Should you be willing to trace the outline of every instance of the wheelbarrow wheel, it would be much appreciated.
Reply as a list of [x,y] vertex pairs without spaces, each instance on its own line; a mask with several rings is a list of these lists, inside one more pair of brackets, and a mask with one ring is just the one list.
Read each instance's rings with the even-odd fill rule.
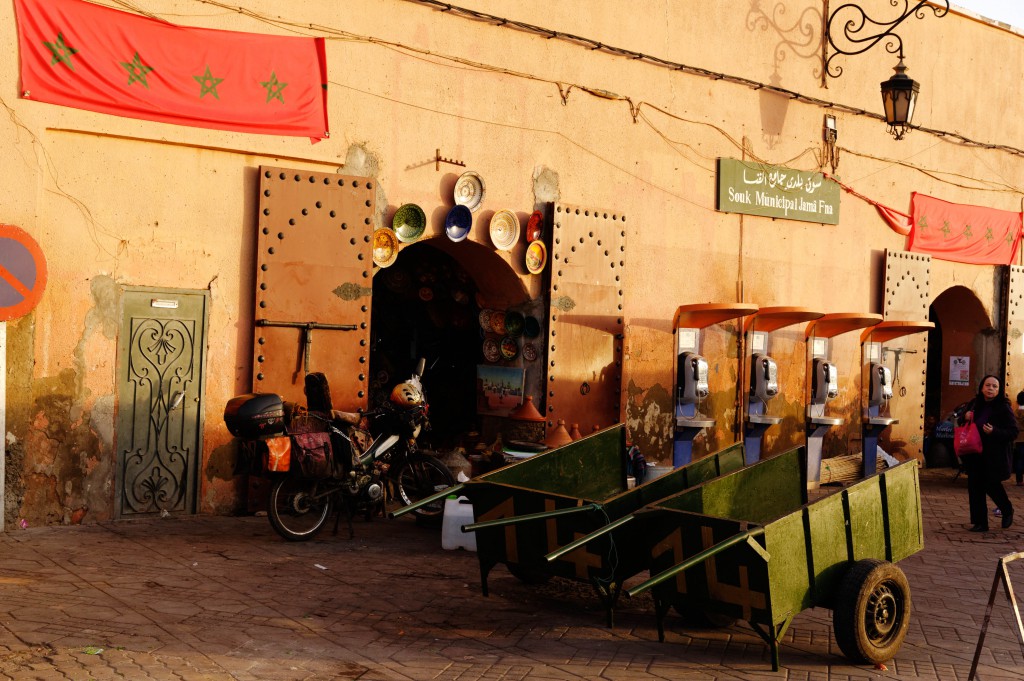
[[552,573],[548,570],[542,567],[525,565],[513,563],[509,563],[507,566],[510,573],[515,577],[525,584],[536,585],[542,584],[547,582],[552,578]]
[[892,563],[875,559],[865,559],[854,564],[841,581],[833,612],[833,626],[838,645],[847,658],[856,663],[881,663],[893,658],[902,644],[909,626],[911,599],[909,584],[902,570]]
[[305,480],[286,476],[275,482],[271,489],[268,502],[268,518],[273,528],[280,536],[289,541],[303,541],[311,539],[319,533],[326,523],[332,507],[331,492],[322,488],[323,484],[315,480]]

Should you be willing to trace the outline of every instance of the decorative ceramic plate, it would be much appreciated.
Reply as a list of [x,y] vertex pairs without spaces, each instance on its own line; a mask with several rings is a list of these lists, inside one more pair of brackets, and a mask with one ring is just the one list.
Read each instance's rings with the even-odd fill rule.
[[546,247],[541,240],[536,240],[531,242],[527,248],[525,256],[525,264],[528,271],[533,274],[537,274],[543,271],[547,260],[547,252]]
[[506,336],[500,341],[500,352],[502,357],[506,360],[512,360],[518,355],[519,351],[518,345],[514,338]]
[[403,204],[393,216],[392,225],[394,231],[401,242],[412,242],[416,240],[424,233],[426,226],[426,217],[424,212],[417,204]]
[[492,216],[489,227],[491,241],[498,250],[509,250],[514,246],[518,239],[519,235],[519,223],[518,218],[513,212],[506,210],[502,210],[497,212]]
[[455,205],[448,213],[445,220],[445,229],[448,236],[453,242],[460,242],[466,239],[469,234],[472,224],[472,213],[465,205]]
[[482,309],[479,314],[479,323],[482,329],[486,331],[491,331],[491,318],[493,311],[489,309]]
[[519,337],[523,332],[525,320],[521,313],[514,311],[506,312],[505,319],[505,325],[506,333],[513,337]]
[[485,359],[489,362],[495,362],[499,361],[501,357],[501,353],[498,342],[495,339],[489,338],[483,342],[483,354]]
[[505,313],[501,311],[494,311],[491,315],[491,330],[495,333],[504,335],[506,332],[505,317]]
[[518,451],[510,449],[504,449],[503,454],[507,459],[516,460],[523,460],[528,459],[536,455],[539,452],[530,452]]
[[537,359],[537,351],[535,346],[532,342],[528,342],[523,345],[522,352],[524,358],[528,361],[533,361]]
[[541,211],[534,211],[528,221],[525,235],[528,242],[539,240],[543,234],[543,215]]
[[481,205],[485,194],[485,186],[483,180],[476,172],[469,171],[462,174],[456,182],[454,189],[454,199],[456,204],[465,206],[473,212],[477,211]]
[[382,227],[375,230],[373,236],[373,262],[382,268],[390,267],[396,261],[399,249],[399,241],[394,231],[386,227]]
[[538,319],[532,316],[527,316],[524,321],[524,326],[523,335],[528,338],[536,338],[540,333],[540,323]]

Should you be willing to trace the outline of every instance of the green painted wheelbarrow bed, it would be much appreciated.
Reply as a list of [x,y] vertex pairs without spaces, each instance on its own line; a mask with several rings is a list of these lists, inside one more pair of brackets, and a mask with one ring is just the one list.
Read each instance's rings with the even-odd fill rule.
[[[645,506],[743,466],[743,446],[739,443],[628,490],[625,425],[619,424],[591,434],[559,448],[555,448],[472,479],[444,492],[466,496],[473,505],[475,523],[463,527],[467,531],[475,531],[482,591],[488,593],[488,574],[497,564],[504,563],[512,574],[526,583],[539,583],[555,576],[591,583],[606,608],[609,627],[623,580],[648,569],[651,551],[632,533],[615,536],[609,531],[585,545],[565,551],[566,545]],[[392,514],[396,516],[414,509],[409,505]],[[561,548],[561,554],[549,560],[545,556]]]
[[894,563],[923,549],[923,531],[917,463],[910,460],[843,488],[822,488],[808,504],[803,449],[797,449],[722,476],[653,503],[634,513],[630,525],[650,552],[650,579],[626,591],[631,596],[650,590],[655,600],[659,637],[664,640],[664,617],[671,607],[680,612],[700,612],[747,621],[770,648],[773,669],[779,670],[779,642],[796,614],[813,606],[832,609],[835,637],[843,653],[855,663],[878,663],[891,659],[899,649],[908,628],[911,606],[910,590],[905,575]]

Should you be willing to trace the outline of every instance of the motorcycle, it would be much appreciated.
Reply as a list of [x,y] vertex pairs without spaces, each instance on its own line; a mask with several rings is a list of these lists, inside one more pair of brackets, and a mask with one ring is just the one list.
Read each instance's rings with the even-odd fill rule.
[[[332,511],[336,511],[335,534],[343,511],[347,514],[350,538],[354,537],[353,517],[362,514],[367,520],[383,512],[390,496],[406,506],[456,484],[446,466],[418,449],[417,439],[429,427],[428,406],[420,381],[425,363],[421,358],[411,378],[395,386],[386,402],[366,413],[333,411],[325,376],[318,373],[306,375],[307,411],[270,394],[248,394],[231,399],[224,413],[229,432],[247,442],[250,449],[261,449],[266,469],[273,479],[266,512],[273,529],[287,541],[310,540],[323,529]],[[441,520],[443,501],[414,510],[418,522],[435,523]]]

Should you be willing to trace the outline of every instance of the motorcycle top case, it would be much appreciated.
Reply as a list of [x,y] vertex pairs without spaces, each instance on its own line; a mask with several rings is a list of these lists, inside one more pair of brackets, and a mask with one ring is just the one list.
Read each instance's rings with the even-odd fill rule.
[[270,437],[285,434],[285,419],[284,404],[280,395],[268,393],[251,393],[237,396],[229,400],[225,408],[224,419],[230,433],[236,437],[250,438]]

